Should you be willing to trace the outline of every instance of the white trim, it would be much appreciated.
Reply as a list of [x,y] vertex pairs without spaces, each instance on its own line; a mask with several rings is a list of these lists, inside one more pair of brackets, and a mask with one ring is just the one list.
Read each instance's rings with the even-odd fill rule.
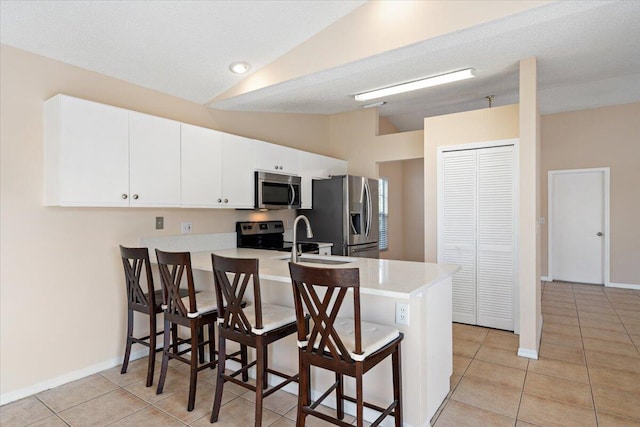
[[538,360],[539,356],[539,352],[538,351],[541,345],[542,332],[542,328],[544,321],[543,317],[541,315],[541,320],[540,325],[538,331],[538,340],[537,349],[535,350],[519,347],[517,354],[518,356],[536,360]]
[[443,197],[441,189],[442,185],[442,156],[445,152],[480,149],[512,145],[514,148],[513,153],[514,169],[514,242],[514,269],[513,310],[513,325],[515,334],[519,334],[520,330],[520,288],[518,280],[519,250],[519,228],[520,212],[519,208],[520,202],[519,192],[520,174],[519,138],[506,139],[444,146],[436,147],[437,155],[437,169],[436,173],[437,177],[436,187],[437,193],[437,237],[436,258],[438,263],[442,263],[442,245],[443,233],[442,229],[443,217]]
[[561,174],[582,173],[603,173],[604,199],[604,226],[603,275],[604,286],[610,286],[610,167],[602,167],[600,168],[572,169],[560,170],[552,170],[548,171],[548,207],[547,211],[548,237],[547,239],[548,271],[547,281],[553,281],[552,250],[553,223],[552,219],[553,207],[553,176]]
[[610,282],[604,286],[608,287],[615,288],[629,289],[640,290],[640,284],[630,284],[620,283]]
[[541,281],[550,282],[553,280],[548,276],[541,276],[540,279]]
[[[122,364],[122,356],[121,356],[77,370],[72,371],[39,383],[20,389],[0,395],[0,405],[4,405],[23,398],[31,396],[36,394],[86,377],[120,365]],[[130,362],[148,355],[148,349],[145,348],[130,354]]]
[[536,360],[538,360],[538,352],[537,350],[527,349],[521,347],[518,349],[517,356],[518,356]]

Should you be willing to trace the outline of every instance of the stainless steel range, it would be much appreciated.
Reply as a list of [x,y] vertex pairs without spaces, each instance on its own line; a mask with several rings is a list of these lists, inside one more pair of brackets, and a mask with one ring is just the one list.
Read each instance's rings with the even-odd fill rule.
[[[284,241],[284,226],[283,221],[262,221],[258,222],[236,222],[237,248],[265,249],[266,250],[291,251],[292,247],[292,242]],[[310,242],[297,243],[298,248],[298,252],[309,253],[319,253],[319,244]]]

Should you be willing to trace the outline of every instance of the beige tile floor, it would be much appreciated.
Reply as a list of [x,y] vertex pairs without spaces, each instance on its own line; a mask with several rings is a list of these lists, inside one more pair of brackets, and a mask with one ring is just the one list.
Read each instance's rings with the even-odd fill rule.
[[[544,322],[539,361],[517,357],[518,337],[508,332],[454,323],[454,370],[451,380],[451,392],[431,422],[436,426],[591,426],[640,426],[640,291],[564,283],[543,284],[542,307]],[[184,365],[170,367],[163,395],[155,395],[155,387],[145,388],[146,358],[131,363],[128,374],[121,376],[117,367],[0,407],[0,426],[208,426],[215,380],[213,371],[204,370],[199,378],[195,410],[186,412],[188,382]],[[233,384],[226,386],[218,427],[253,426],[253,394]],[[265,399],[263,426],[282,427],[294,426],[296,397],[283,391]],[[310,426],[329,425],[314,419]]]

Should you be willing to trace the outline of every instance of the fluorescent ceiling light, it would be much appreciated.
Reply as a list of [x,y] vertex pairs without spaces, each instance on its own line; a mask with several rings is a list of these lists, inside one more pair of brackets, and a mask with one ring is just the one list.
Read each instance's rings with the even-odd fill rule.
[[386,104],[386,101],[385,101],[374,102],[376,103],[366,104],[361,107],[363,108],[371,108],[384,105]]
[[246,73],[251,67],[249,66],[251,65],[246,62],[235,62],[229,65],[229,70],[233,72],[233,73],[240,74]]
[[365,101],[421,89],[475,77],[475,70],[470,68],[440,75],[384,88],[355,95],[355,101]]

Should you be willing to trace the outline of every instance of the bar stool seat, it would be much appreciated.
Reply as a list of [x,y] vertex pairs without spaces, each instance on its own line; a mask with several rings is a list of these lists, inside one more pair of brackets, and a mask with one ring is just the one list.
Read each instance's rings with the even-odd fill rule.
[[[251,330],[255,335],[261,335],[268,332],[289,324],[295,323],[296,319],[295,310],[290,308],[277,305],[267,304],[262,303],[262,328],[257,328],[253,326]],[[245,313],[250,324],[252,325],[256,325],[255,311],[246,310]]]
[[[351,318],[337,317],[334,322],[333,326],[353,360],[358,361],[362,361],[400,336],[400,331],[392,326],[382,325],[374,323],[361,321],[361,338],[362,354],[356,353],[356,336],[354,326],[354,319]],[[298,347],[305,347],[308,343],[308,335],[306,341],[298,341]],[[319,342],[315,342],[314,348],[319,348]],[[338,353],[341,351],[337,349]]]

